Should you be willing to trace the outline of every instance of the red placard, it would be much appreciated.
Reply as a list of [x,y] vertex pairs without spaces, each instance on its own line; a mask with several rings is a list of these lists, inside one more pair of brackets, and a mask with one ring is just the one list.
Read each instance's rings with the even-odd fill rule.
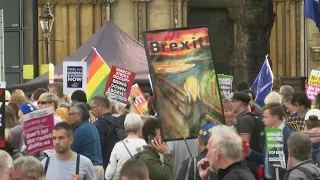
[[132,85],[134,81],[135,75],[135,73],[125,69],[114,66],[112,66],[111,71],[109,75],[108,82],[107,82],[104,94],[108,96],[108,98],[113,99],[113,100],[127,104],[129,95],[130,95]]

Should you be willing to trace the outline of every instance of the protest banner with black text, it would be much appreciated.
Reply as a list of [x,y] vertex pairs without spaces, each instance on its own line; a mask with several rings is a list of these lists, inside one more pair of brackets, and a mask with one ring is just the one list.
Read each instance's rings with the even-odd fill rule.
[[25,138],[28,154],[32,155],[38,152],[46,150],[51,149],[55,146],[53,146],[53,141],[52,134],[54,126],[54,113],[55,111],[52,107],[50,108],[34,111],[30,113],[23,116],[24,121],[23,128],[23,129],[25,133]]
[[107,83],[104,94],[108,96],[111,99],[122,103],[127,104],[128,100],[134,80],[135,76],[135,73],[125,69],[119,67],[113,66],[112,66]]
[[70,61],[66,61],[68,62],[63,62],[63,83],[64,87],[63,88],[64,94],[71,94],[76,90],[82,90],[85,92],[86,92],[87,80],[87,62],[82,62]]
[[193,138],[198,137],[200,128],[208,122],[219,124],[224,124],[224,120],[221,102],[219,86],[218,80],[215,69],[211,50],[211,46],[207,27],[202,26],[200,27],[191,27],[151,31],[143,32],[144,46],[146,50],[153,90],[155,94],[157,114],[159,115],[161,122],[161,131],[164,139],[171,140]]
[[226,98],[229,98],[231,95],[232,90],[233,76],[230,75],[218,74],[219,85],[220,89],[224,94]]

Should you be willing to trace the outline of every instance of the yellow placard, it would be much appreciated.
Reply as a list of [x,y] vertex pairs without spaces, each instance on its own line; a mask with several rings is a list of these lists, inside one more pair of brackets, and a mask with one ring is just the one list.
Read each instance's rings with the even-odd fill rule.
[[[34,68],[32,64],[26,64],[28,65],[23,65],[23,79],[29,79],[27,80],[34,79]],[[49,69],[50,65],[53,66],[53,70],[54,69],[54,65],[53,64],[42,64],[40,65],[39,66],[39,76],[44,74],[45,73],[49,71]],[[53,73],[53,78],[54,76],[54,71]]]

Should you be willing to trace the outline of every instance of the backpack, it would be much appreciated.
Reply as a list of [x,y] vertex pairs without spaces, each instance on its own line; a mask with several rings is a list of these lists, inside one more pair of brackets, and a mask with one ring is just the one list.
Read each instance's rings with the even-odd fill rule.
[[312,149],[312,160],[315,165],[320,168],[320,143],[316,144],[313,144]]
[[241,115],[250,115],[254,117],[255,119],[255,123],[253,132],[250,137],[250,148],[258,152],[263,153],[263,152],[265,145],[265,134],[264,130],[265,126],[264,125],[262,116],[259,114],[258,114],[251,112],[246,112]]
[[[79,170],[80,158],[80,154],[77,154],[76,167],[76,173],[74,174],[79,175]],[[50,158],[49,156],[46,160],[45,165],[44,172],[45,170],[45,175],[46,175],[48,168],[50,160]]]
[[[187,173],[185,177],[185,180],[188,180],[189,179],[189,175],[192,170],[193,172],[193,179],[196,180],[197,174],[197,161],[196,157],[191,157],[189,160],[188,165],[188,169]],[[193,160],[193,167],[191,167],[191,163]]]
[[[125,115],[121,115],[123,116],[121,116],[117,118],[105,119],[108,125],[107,129],[108,128],[105,141],[105,154],[104,161],[106,161],[106,163],[108,163],[111,155],[111,153],[116,143],[123,140],[127,137],[127,134],[125,130],[124,125]],[[107,166],[107,164],[103,164],[105,165],[103,166]],[[122,117],[124,116],[124,118]]]

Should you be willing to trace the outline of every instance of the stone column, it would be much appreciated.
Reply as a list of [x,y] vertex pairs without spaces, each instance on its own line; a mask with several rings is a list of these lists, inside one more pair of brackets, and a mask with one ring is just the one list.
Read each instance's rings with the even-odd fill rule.
[[106,2],[103,6],[102,11],[103,22],[105,22],[111,20],[112,20],[112,4],[116,3],[116,0],[106,0]]
[[147,3],[151,1],[152,0],[132,0],[132,1],[135,5],[135,11],[136,35],[137,39],[141,42],[143,41],[142,35],[143,31],[146,31],[147,29]]
[[184,19],[183,14],[183,4],[185,0],[177,0],[177,21],[178,21],[177,23],[178,27],[183,27],[183,17]]
[[170,2],[170,12],[171,18],[170,16],[171,22],[171,28],[176,27],[175,22],[176,17],[175,12],[176,12],[175,8],[175,4],[176,0],[169,0]]

